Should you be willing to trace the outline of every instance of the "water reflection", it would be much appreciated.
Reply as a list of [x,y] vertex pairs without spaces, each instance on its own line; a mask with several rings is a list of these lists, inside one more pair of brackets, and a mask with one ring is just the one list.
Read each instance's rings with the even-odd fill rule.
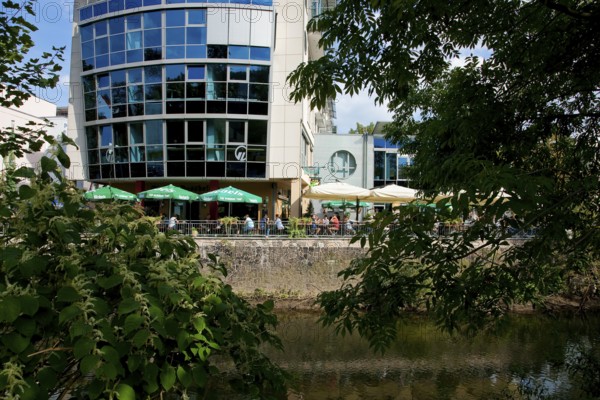
[[401,323],[399,339],[383,356],[371,353],[367,342],[356,335],[343,337],[336,336],[331,329],[325,329],[316,324],[317,316],[313,314],[292,313],[280,315],[280,326],[278,332],[284,343],[285,353],[270,353],[272,359],[293,374],[295,379],[289,399],[501,399],[526,398],[523,394],[529,394],[534,398],[572,399],[581,397],[580,388],[571,381],[564,362],[576,356],[581,346],[589,348],[598,342],[600,327],[599,320],[553,319],[529,316],[515,316],[497,332],[469,339],[451,336],[440,332],[425,318],[414,316]]

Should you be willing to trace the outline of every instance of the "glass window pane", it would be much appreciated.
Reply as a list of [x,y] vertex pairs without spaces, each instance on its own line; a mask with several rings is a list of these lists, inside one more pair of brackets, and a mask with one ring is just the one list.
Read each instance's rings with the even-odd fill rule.
[[144,68],[145,74],[145,83],[158,83],[162,82],[162,67],[160,66],[150,66]]
[[142,81],[142,69],[140,68],[137,68],[133,69],[128,69],[127,72],[127,79],[129,84],[134,83],[141,83]]
[[141,162],[145,161],[145,147],[143,146],[138,146],[134,147],[130,147],[130,158],[131,162]]
[[115,53],[111,53],[110,57],[110,61],[111,65],[120,65],[125,64],[125,52],[119,52]]
[[84,95],[84,99],[85,109],[91,109],[96,107],[96,94],[93,92],[89,93],[85,93]]
[[99,127],[100,133],[101,143],[101,147],[107,147],[111,145],[112,145],[113,141],[112,130],[112,126],[110,125],[104,125]]
[[[188,27],[187,30],[187,44],[206,44],[206,27]],[[225,47],[227,46],[222,46]]]
[[245,121],[229,121],[229,125],[228,140],[229,143],[245,143]]
[[128,92],[128,102],[131,103],[143,102],[144,98],[143,91],[143,86],[141,85],[134,85],[127,88]]
[[161,46],[162,44],[162,30],[158,29],[152,29],[150,30],[145,30],[144,33],[144,47],[149,48],[147,47],[152,47]]
[[228,98],[230,99],[243,100],[247,100],[248,96],[248,84],[242,83],[229,83],[228,86]]
[[207,131],[206,144],[225,144],[225,120],[219,119],[206,120],[207,124]]
[[147,161],[162,161],[163,159],[163,147],[161,146],[147,146],[146,149],[146,157]]
[[254,144],[267,145],[267,121],[261,120],[248,120],[248,144]]
[[163,127],[162,120],[152,120],[150,121],[146,121],[145,124],[146,140],[146,144],[163,144]]
[[186,97],[189,99],[193,98],[197,98],[204,99],[205,97],[205,83],[203,82],[191,82],[186,84]]
[[108,119],[112,118],[112,112],[111,107],[107,106],[108,105],[102,105],[104,106],[99,106],[97,109],[97,116],[99,120],[102,119]]
[[185,44],[185,28],[181,27],[183,28],[168,28],[166,31],[166,45],[181,45]]
[[189,45],[187,46],[186,47],[186,57],[189,58],[206,58],[206,46],[202,45]]
[[128,63],[139,62],[143,61],[143,54],[142,50],[131,50],[127,51],[127,61]]
[[95,67],[97,68],[101,68],[109,66],[109,58],[108,54],[104,55],[98,56],[95,58]]
[[185,160],[185,146],[177,146],[169,145],[171,146],[167,146],[167,160]]
[[160,102],[149,102],[145,103],[145,114],[148,115],[155,115],[162,114],[162,103]]
[[227,81],[227,64],[207,64],[207,79],[210,83],[210,81],[218,81],[223,82]]
[[144,0],[143,2],[144,6],[159,5],[160,5],[162,0]]
[[124,0],[109,0],[109,12],[113,12],[120,11],[124,9]]
[[270,59],[270,48],[266,47],[251,47],[250,50],[250,59],[254,60],[269,61]]
[[98,164],[99,162],[99,153],[97,149],[95,150],[88,151],[88,164]]
[[125,18],[123,17],[115,17],[117,18],[113,18],[109,19],[109,31],[111,35],[119,34],[120,33],[124,33],[125,29]]
[[208,45],[207,48],[207,57],[210,58],[224,59],[227,58],[228,53],[226,45]]
[[79,10],[80,12],[80,21],[83,21],[89,19],[93,17],[93,6],[87,6],[89,7],[84,7]]
[[185,26],[185,10],[181,9],[176,9],[178,10],[167,10],[166,13],[166,26],[168,27],[179,26]]
[[112,89],[112,104],[123,104],[127,103],[126,98],[126,89],[125,87],[122,87],[118,88]]
[[127,105],[128,111],[128,115],[131,116],[139,116],[144,115],[144,104],[142,103],[131,103]]
[[186,148],[187,152],[187,160],[189,161],[193,160],[198,161],[205,161],[204,146],[192,146],[188,145]]
[[250,66],[250,82],[265,83],[269,83],[269,67],[267,66]]
[[104,21],[100,21],[95,23],[94,25],[95,31],[95,37],[98,37],[107,35],[108,31],[107,21],[105,19]]
[[126,71],[124,70],[115,70],[117,71],[113,71],[110,73],[111,81],[111,86],[114,87],[125,86],[126,82]]
[[84,92],[90,92],[95,91],[96,87],[96,80],[94,76],[90,75],[82,77]]
[[188,80],[203,80],[205,77],[205,67],[203,66],[188,66]]
[[162,100],[162,84],[153,84],[151,85],[145,85],[145,100],[147,101],[158,100]]
[[118,163],[125,163],[129,162],[129,156],[128,158],[129,151],[128,147],[122,147],[118,148],[115,148],[115,162]]
[[247,97],[251,100],[262,101],[268,101],[268,93],[269,85],[257,84],[251,84],[249,90],[249,97]]
[[135,32],[131,32],[127,33],[126,40],[126,46],[127,50],[140,49],[142,46],[142,33],[141,31],[137,31]]
[[95,62],[94,58],[89,58],[91,59],[86,59],[82,60],[82,67],[83,71],[88,71],[94,69]]
[[181,59],[185,58],[185,46],[170,46],[166,47],[166,59]]
[[108,73],[103,73],[105,74],[101,74],[97,75],[98,88],[105,88],[110,87],[110,77]]
[[116,35],[110,36],[110,51],[113,52],[120,51],[124,51],[125,49],[125,35],[123,34],[120,34]]
[[178,81],[185,81],[185,65],[183,64],[170,64],[165,67],[166,79],[167,82]]
[[93,57],[94,57],[94,41],[90,41],[82,44],[82,57],[83,59],[87,59]]
[[188,142],[204,142],[204,121],[200,120],[194,121],[187,121],[187,138]]
[[185,87],[185,83],[181,82],[177,83],[168,83],[166,86],[166,98],[169,99],[184,99],[185,97],[184,93]]
[[142,6],[142,0],[125,0],[125,8],[128,9],[138,8]]
[[95,40],[95,53],[96,55],[100,55],[105,54],[109,52],[108,39],[107,37],[103,37]]
[[144,61],[149,61],[158,60],[162,59],[162,48],[160,47],[154,47],[152,48],[146,48],[144,51]]
[[240,66],[232,65],[228,68],[230,68],[229,75],[229,80],[235,80],[246,81],[247,79],[247,67],[245,66]]
[[147,176],[150,177],[160,177],[164,176],[164,167],[163,163],[147,163]]
[[101,16],[107,13],[107,4],[106,2],[102,2],[93,5],[94,11],[94,16]]
[[207,85],[206,96],[208,100],[226,99],[227,89],[227,84],[225,83],[208,83]]
[[80,27],[80,31],[81,39],[82,42],[86,42],[92,40],[94,35],[94,24]]
[[206,24],[206,10],[202,9],[197,9],[193,10],[189,10],[188,13],[188,24],[191,25]]
[[97,128],[95,127],[86,127],[86,134],[87,148],[90,149],[98,148],[98,135]]
[[113,132],[115,143],[114,141],[115,146],[128,146],[128,142],[127,125],[124,123],[120,123],[116,124],[113,124]]
[[129,131],[130,135],[129,140],[130,145],[131,145],[143,144],[143,124],[141,123],[133,123],[129,124]]
[[97,93],[97,101],[98,107],[108,105],[112,104],[111,103],[111,95],[110,90],[99,90]]
[[266,160],[266,148],[264,147],[248,147],[247,152],[247,161],[256,162],[265,162]]
[[128,31],[137,30],[141,29],[141,14],[135,14],[126,17],[126,26]]
[[182,120],[169,120],[166,122],[167,134],[167,144],[183,144],[185,141],[185,122]]
[[161,19],[162,19],[162,15],[160,11],[156,11],[154,12],[147,12],[143,14],[144,25],[144,29],[161,28],[162,24]]
[[236,46],[230,45],[228,49],[229,53],[229,58],[232,59],[243,59],[247,60],[249,57],[249,47],[247,46]]

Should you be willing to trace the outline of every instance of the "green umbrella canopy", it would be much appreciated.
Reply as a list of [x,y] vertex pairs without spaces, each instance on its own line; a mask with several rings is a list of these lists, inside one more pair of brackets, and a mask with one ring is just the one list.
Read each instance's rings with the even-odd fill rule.
[[105,186],[94,190],[88,191],[84,195],[84,199],[94,201],[105,200],[121,200],[134,201],[138,200],[135,194],[130,193],[120,189],[109,186]]
[[[326,201],[321,203],[322,208],[349,208],[356,207],[356,201],[342,200],[334,200],[332,201]],[[371,203],[360,201],[359,203],[359,207],[367,207],[371,206]]]
[[175,200],[194,201],[199,199],[199,195],[190,191],[184,189],[170,184],[166,186],[152,189],[138,193],[138,197],[141,199],[145,199],[164,200],[164,199]]
[[259,204],[263,202],[261,197],[230,186],[228,187],[219,189],[209,192],[200,195],[200,200],[204,202],[212,202],[216,201],[220,202],[237,203],[244,203]]

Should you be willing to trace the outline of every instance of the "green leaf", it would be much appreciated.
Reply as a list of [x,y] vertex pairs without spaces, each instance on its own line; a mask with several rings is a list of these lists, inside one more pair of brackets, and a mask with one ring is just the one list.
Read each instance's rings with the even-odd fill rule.
[[130,314],[125,320],[123,326],[123,330],[125,334],[128,334],[133,331],[137,329],[141,326],[144,321],[144,317],[138,314]]
[[147,330],[139,330],[134,336],[132,339],[132,343],[137,347],[141,347],[146,344],[147,341],[150,336],[150,332]]
[[62,302],[67,302],[72,303],[77,301],[80,300],[81,296],[74,287],[67,286],[59,289],[57,293],[57,301]]
[[98,279],[98,284],[104,289],[110,289],[116,286],[121,284],[123,279],[121,276],[117,275],[111,275],[113,276]]
[[134,389],[130,386],[122,383],[118,385],[116,389],[117,393],[119,399],[126,400],[135,400],[136,397]]
[[56,385],[57,377],[57,373],[50,368],[46,367],[40,370],[36,376],[37,381],[43,390],[47,390],[54,387]]
[[56,156],[58,160],[64,168],[68,169],[69,168],[71,164],[70,159],[64,151],[62,147],[63,146],[57,146],[56,149]]
[[8,297],[0,300],[0,321],[11,323],[15,321],[19,316],[21,312],[21,303],[17,298],[13,297]]
[[42,168],[42,172],[46,172],[45,173],[54,171],[56,170],[58,166],[56,161],[47,157],[48,156],[43,156],[40,163]]
[[15,321],[14,325],[18,332],[25,336],[29,338],[35,333],[36,329],[36,323],[33,319],[22,317]]
[[192,374],[181,366],[178,366],[177,371],[177,377],[184,387],[186,388],[190,387],[193,382],[193,378]]
[[192,373],[194,380],[199,387],[203,388],[206,384],[208,380],[208,375],[206,371],[202,365],[198,365],[192,369]]
[[1,340],[4,345],[13,352],[18,354],[25,350],[30,344],[30,340],[27,338],[15,332],[12,332],[7,334],[3,334]]
[[39,308],[39,303],[38,299],[30,295],[23,295],[19,297],[19,299],[21,306],[22,312],[26,315],[32,316],[35,315]]
[[37,192],[37,190],[31,188],[31,187],[27,185],[23,185],[19,187],[19,195],[22,200],[30,199],[31,198],[35,196]]
[[88,337],[83,337],[76,341],[73,347],[73,353],[76,359],[82,359],[84,356],[89,355],[96,346],[96,342]]
[[88,355],[83,357],[80,362],[80,367],[81,371],[83,374],[87,374],[97,369],[98,365],[100,364],[101,360],[100,356],[93,354],[95,355]]
[[62,324],[71,320],[81,314],[82,314],[82,310],[75,304],[72,304],[61,311],[59,315],[59,324]]
[[175,384],[176,378],[176,372],[174,368],[170,365],[169,364],[165,364],[162,368],[160,375],[160,381],[165,390],[169,391],[173,386]]
[[139,309],[140,305],[141,304],[132,298],[125,298],[119,305],[118,312],[120,315],[124,315]]

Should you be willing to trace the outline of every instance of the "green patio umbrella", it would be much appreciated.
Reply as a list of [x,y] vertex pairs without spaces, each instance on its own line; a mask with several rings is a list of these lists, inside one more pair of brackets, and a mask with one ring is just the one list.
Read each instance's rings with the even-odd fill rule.
[[[230,186],[228,187],[219,189],[209,192],[200,195],[200,200],[204,202],[215,202],[213,201],[232,203],[242,203],[259,204],[263,202],[261,197]],[[229,214],[231,214],[231,205],[229,205]]]
[[141,199],[152,200],[169,200],[169,219],[171,216],[171,200],[188,201],[195,201],[199,199],[199,195],[197,194],[179,187],[169,184],[169,185],[148,190],[138,193],[138,197]]
[[84,198],[91,201],[108,200],[118,200],[137,201],[138,199],[136,195],[117,188],[112,187],[108,185],[94,190],[88,191],[84,194]]

